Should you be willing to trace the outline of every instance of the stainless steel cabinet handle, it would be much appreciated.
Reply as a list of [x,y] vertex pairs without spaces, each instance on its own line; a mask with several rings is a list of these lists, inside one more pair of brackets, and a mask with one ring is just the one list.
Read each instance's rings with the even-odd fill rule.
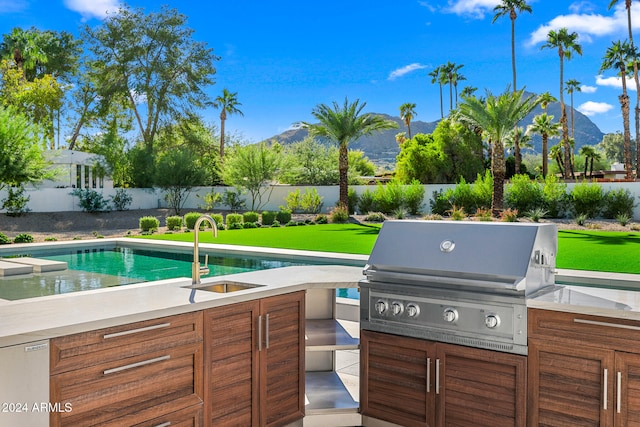
[[608,409],[608,369],[605,368],[604,371],[603,393],[603,409],[606,410]]
[[155,358],[122,366],[110,369],[103,371],[103,375],[108,375],[130,369],[143,366],[170,359],[170,355],[166,355],[159,357]]
[[436,359],[436,367],[435,376],[436,376],[435,380],[436,384],[435,383],[436,390],[436,394],[439,394],[440,384],[440,360],[438,359]]
[[114,333],[108,334],[103,335],[103,339],[107,339],[134,334],[142,332],[169,327],[172,323],[163,323],[159,324],[130,330]]
[[152,427],[169,427],[171,424],[171,422],[166,422],[159,424],[155,426]]
[[430,383],[431,379],[430,378],[431,360],[430,358],[427,358],[427,393],[430,393]]
[[636,326],[621,324],[612,323],[596,321],[589,320],[583,319],[574,319],[574,323],[577,323],[593,325],[610,327],[640,331],[640,327]]
[[621,373],[619,370],[617,373],[617,391],[616,389],[617,397],[617,403],[616,407],[618,415],[620,412],[621,414],[621,388],[622,382]]
[[265,317],[265,348],[268,349],[269,347],[269,314],[266,314]]
[[258,318],[258,351],[261,351],[262,349],[262,318],[261,314]]

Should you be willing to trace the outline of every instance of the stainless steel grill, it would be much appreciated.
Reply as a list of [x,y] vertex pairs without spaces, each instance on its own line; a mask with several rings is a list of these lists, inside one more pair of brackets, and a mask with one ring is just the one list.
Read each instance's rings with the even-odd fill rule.
[[555,259],[557,250],[557,229],[551,224],[415,221],[385,221],[364,271],[366,278],[361,283],[361,328],[369,330],[521,354],[527,354],[527,333],[526,298],[554,284]]

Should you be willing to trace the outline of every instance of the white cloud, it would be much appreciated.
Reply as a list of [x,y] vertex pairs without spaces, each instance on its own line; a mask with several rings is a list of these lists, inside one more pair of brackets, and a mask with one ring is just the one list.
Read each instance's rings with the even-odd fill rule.
[[594,93],[597,91],[597,87],[585,85],[582,85],[580,88],[581,92],[591,94],[589,93]]
[[0,14],[7,14],[12,13],[21,12],[27,9],[29,5],[26,0],[0,0]]
[[391,72],[388,77],[388,80],[394,80],[416,70],[427,68],[427,66],[419,63],[413,63],[397,69]]
[[591,12],[595,9],[595,5],[589,1],[585,0],[581,0],[583,1],[576,1],[569,5],[569,9],[571,12],[576,14],[581,13]]
[[577,110],[587,116],[592,116],[597,114],[601,114],[605,113],[609,111],[613,108],[613,105],[606,103],[589,101],[584,103],[577,107]]
[[483,19],[485,15],[488,11],[492,11],[494,7],[500,3],[499,0],[449,0],[449,5],[445,10],[446,12],[453,13],[458,15],[467,16],[479,19]]
[[[596,78],[596,84],[600,86],[605,86],[617,88],[622,88],[622,80],[620,76],[610,77],[605,77],[599,74]],[[633,77],[627,77],[626,82],[627,90],[635,91],[636,87],[635,88],[635,83]]]
[[[594,14],[579,14],[561,15],[553,19],[547,24],[541,26],[531,34],[528,44],[533,45],[546,41],[548,34],[550,30],[557,30],[561,28],[566,28],[571,32],[577,32],[579,35],[579,42],[591,42],[591,36],[602,36],[611,34],[619,31],[622,25],[617,12],[613,17]],[[626,27],[626,16],[624,20]]]
[[112,13],[117,11],[122,4],[117,0],[64,0],[64,3],[67,8],[73,11],[80,13],[84,19],[88,19],[93,18],[102,19],[106,17],[108,13]]

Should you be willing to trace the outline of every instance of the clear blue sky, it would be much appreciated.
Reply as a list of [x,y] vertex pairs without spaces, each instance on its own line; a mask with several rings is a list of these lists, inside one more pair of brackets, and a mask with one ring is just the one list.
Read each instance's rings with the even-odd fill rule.
[[[367,103],[366,111],[398,115],[398,107],[407,101],[417,104],[415,120],[432,121],[440,118],[439,89],[427,75],[434,67],[449,61],[465,65],[460,71],[468,80],[459,82],[459,88],[469,85],[498,94],[512,82],[510,20],[505,16],[492,25],[494,0],[248,0],[205,0],[131,0],[128,5],[156,12],[165,3],[187,15],[196,40],[205,41],[221,59],[217,64],[216,84],[209,89],[214,97],[225,88],[237,93],[245,117],[231,116],[227,121],[227,129],[255,142],[282,132],[295,122],[312,120],[310,113],[316,104],[358,99]],[[574,105],[593,120],[604,133],[623,129],[618,97],[621,86],[613,71],[598,75],[603,56],[612,41],[627,39],[625,0],[612,10],[607,10],[608,1],[529,0],[533,13],[520,15],[516,21],[516,52],[518,86],[537,93],[548,91],[559,97],[559,59],[556,50],[540,49],[549,30],[564,27],[579,34],[584,54],[565,63],[565,80],[576,79],[582,83],[584,92],[574,94]],[[108,10],[116,10],[119,2],[115,0],[0,0],[0,32],[5,35],[14,27],[64,30],[77,34],[81,25],[98,26]],[[633,13],[635,44],[640,44],[640,2],[634,2]],[[208,120],[217,123],[218,111],[210,110],[203,113]],[[629,85],[632,109],[635,104],[634,83]],[[445,112],[448,107],[448,91],[445,87]]]

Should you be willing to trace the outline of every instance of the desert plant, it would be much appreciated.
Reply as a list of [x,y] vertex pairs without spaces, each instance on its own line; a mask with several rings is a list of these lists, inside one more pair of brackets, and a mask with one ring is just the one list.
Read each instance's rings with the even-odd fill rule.
[[99,239],[104,238],[104,236],[96,231],[92,231],[92,234],[94,238]]
[[322,198],[318,194],[316,188],[307,189],[300,199],[300,207],[303,212],[312,213],[317,213],[321,210],[323,203]]
[[323,214],[319,214],[315,217],[314,222],[317,224],[326,224],[328,223],[328,219],[327,215]]
[[340,205],[335,207],[331,210],[331,211],[329,215],[332,223],[344,223],[348,221],[349,217],[348,208],[344,206]]
[[632,219],[631,216],[626,213],[621,213],[617,215],[615,219],[621,226],[626,226],[631,220]]
[[245,200],[242,197],[241,191],[227,190],[222,197],[223,204],[229,207],[230,210],[235,213],[241,209],[245,208],[246,204]]
[[457,206],[453,205],[451,209],[448,212],[451,220],[459,221],[464,220],[468,217],[467,216],[464,210],[464,208],[460,207],[459,209]]
[[198,212],[190,212],[184,215],[184,223],[187,229],[192,230],[194,229],[195,225],[195,224],[198,219],[202,214]]
[[473,217],[480,221],[492,221],[493,219],[492,213],[491,209],[484,209],[478,208],[475,213]]
[[369,222],[383,222],[387,219],[386,218],[384,214],[380,212],[375,212],[377,213],[371,213],[364,218],[364,221]]
[[430,220],[432,221],[437,220],[441,220],[443,219],[442,215],[435,213],[430,213],[432,214],[428,214],[423,217],[424,220]]
[[276,213],[271,211],[263,211],[261,214],[261,222],[263,226],[268,226],[272,225],[276,217]]
[[5,234],[0,232],[0,245],[9,244],[11,243],[11,239],[6,236]]
[[132,202],[132,197],[126,190],[122,188],[117,188],[115,195],[111,195],[111,203],[116,211],[124,211],[128,209]]
[[25,196],[25,191],[24,187],[8,187],[7,192],[7,198],[3,199],[2,209],[6,209],[6,215],[12,217],[19,216],[30,211],[30,210],[27,206],[31,196]]
[[578,214],[577,216],[576,214],[575,220],[576,224],[580,226],[585,226],[586,223],[589,217],[587,214]]
[[30,243],[34,242],[34,240],[33,236],[27,233],[21,233],[14,237],[14,243]]
[[79,206],[86,212],[94,213],[108,210],[108,206],[109,202],[105,200],[102,194],[94,190],[90,189],[85,189],[75,188],[70,194],[79,198]]
[[292,215],[291,211],[285,209],[281,209],[280,211],[276,213],[276,220],[281,224],[285,224],[291,221]]
[[242,214],[243,216],[243,222],[246,223],[255,223],[259,221],[259,215],[257,212],[249,211]]
[[227,229],[235,229],[236,225],[234,224],[241,224],[240,228],[243,228],[242,225],[244,221],[243,215],[241,214],[231,213],[226,216],[226,221]]
[[360,193],[357,207],[358,211],[362,214],[366,214],[374,210],[374,199],[373,194],[370,190],[366,189],[361,195]]
[[59,240],[55,237],[47,237],[43,240],[48,241],[56,241]]
[[634,197],[628,189],[619,189],[615,190],[611,190],[605,193],[602,213],[602,217],[610,219],[617,218],[617,215],[624,214],[632,218],[634,206],[636,205]]
[[601,209],[604,196],[601,186],[597,183],[593,183],[581,182],[583,183],[576,184],[571,193],[571,197],[573,204],[573,208],[576,216],[583,214],[589,218],[593,218],[597,217]]
[[150,216],[144,216],[139,219],[139,228],[144,232],[150,232],[158,230],[160,222],[156,217]]
[[418,181],[414,180],[409,185],[404,188],[404,193],[403,204],[411,215],[416,215],[421,212],[424,200],[425,193],[425,189],[423,185]]
[[406,218],[407,214],[407,211],[403,208],[401,207],[393,211],[393,217],[397,219],[402,219]]
[[536,208],[526,212],[525,215],[529,218],[534,222],[539,222],[539,220],[543,218],[547,215],[547,211],[545,209],[541,208]]
[[200,207],[207,211],[211,210],[222,201],[222,196],[220,193],[216,193],[213,189],[202,197],[197,193],[196,197],[204,199],[204,204]]
[[296,191],[289,192],[285,198],[286,207],[287,209],[293,211],[291,212],[296,212],[300,210],[301,200],[301,198],[300,189],[296,189]]
[[509,208],[510,209],[505,209],[500,212],[500,220],[504,222],[517,222],[518,220],[518,210]]
[[182,216],[170,216],[165,219],[167,229],[170,230],[179,230],[182,228],[183,220]]

